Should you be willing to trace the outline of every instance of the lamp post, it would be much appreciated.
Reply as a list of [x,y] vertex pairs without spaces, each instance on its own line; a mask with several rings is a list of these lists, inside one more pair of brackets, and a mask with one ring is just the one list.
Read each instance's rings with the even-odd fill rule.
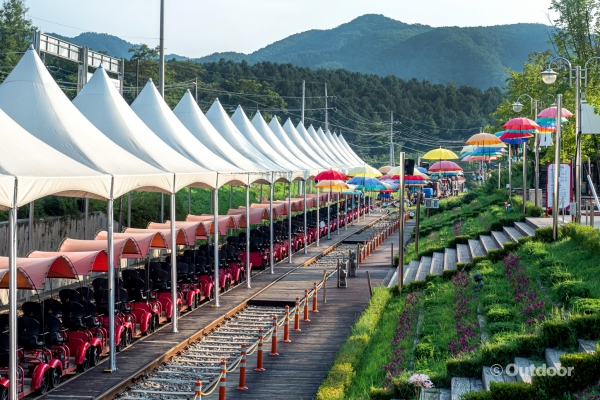
[[[527,147],[528,141],[524,139],[523,144],[523,202],[522,211],[524,215],[526,212],[527,188]],[[518,97],[516,102],[512,106],[514,112],[519,113],[522,111],[523,107],[519,100],[523,97],[528,97],[530,100],[530,112],[533,113],[533,120],[536,119],[538,112],[538,100],[534,100],[529,94],[523,94]],[[538,173],[539,169],[538,165],[539,159],[537,155],[537,133],[536,133],[534,146],[534,150],[536,155],[535,178],[535,203],[537,206]]]
[[[575,219],[575,223],[581,223],[581,108],[581,83],[583,79],[584,86],[587,86],[588,76],[588,65],[591,61],[600,59],[600,57],[592,57],[585,62],[584,67],[578,66],[573,67],[570,61],[563,57],[556,57],[550,61],[546,70],[541,73],[543,82],[550,85],[556,81],[558,73],[551,68],[554,63],[557,67],[559,62],[568,65],[569,75],[569,83],[572,87],[575,80],[575,137],[576,143],[575,166],[575,206],[576,210]],[[560,115],[557,114],[557,126],[562,116],[562,108],[557,108],[557,113],[560,112]]]

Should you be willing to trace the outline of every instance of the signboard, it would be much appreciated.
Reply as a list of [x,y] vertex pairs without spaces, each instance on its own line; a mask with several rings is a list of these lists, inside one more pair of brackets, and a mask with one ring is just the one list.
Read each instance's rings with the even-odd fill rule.
[[596,114],[593,106],[585,102],[581,103],[581,130],[582,134],[600,134],[600,115]]
[[[572,167],[570,163],[561,163],[560,167],[558,195],[559,201],[558,208],[566,208],[572,200]],[[553,207],[554,189],[554,183],[555,163],[549,163],[547,169],[547,181],[546,185],[547,191],[547,198],[546,207]]]

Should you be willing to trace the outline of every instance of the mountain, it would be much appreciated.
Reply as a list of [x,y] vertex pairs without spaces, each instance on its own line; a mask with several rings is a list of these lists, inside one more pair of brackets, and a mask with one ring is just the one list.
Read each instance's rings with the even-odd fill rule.
[[[519,71],[531,52],[543,52],[549,49],[548,38],[550,27],[542,24],[519,24],[482,27],[434,27],[418,24],[408,24],[380,15],[362,16],[330,30],[312,30],[296,34],[271,44],[250,54],[231,52],[214,53],[194,60],[201,63],[216,62],[223,59],[252,64],[264,61],[287,63],[302,67],[333,69],[342,68],[352,71],[383,76],[394,75],[407,80],[412,78],[445,84],[449,82],[482,88],[504,85],[506,67]],[[72,38],[52,34],[62,39],[119,57],[130,58],[129,48],[135,45],[115,36],[87,32]],[[186,57],[167,54],[166,59],[186,59]]]
[[523,63],[531,52],[542,52],[548,50],[548,32],[551,27],[540,24],[519,24],[482,27],[434,27],[417,24],[408,24],[380,15],[365,15],[331,30],[313,30],[293,35],[247,55],[239,53],[216,53],[196,60],[200,62],[217,61],[222,58],[238,61],[245,60],[251,64],[262,61],[293,64],[302,67],[334,69],[343,68],[352,71],[382,75],[395,75],[404,79],[425,79],[435,83],[453,82],[457,84],[485,88],[493,86],[503,86],[506,77],[505,69],[521,70]]

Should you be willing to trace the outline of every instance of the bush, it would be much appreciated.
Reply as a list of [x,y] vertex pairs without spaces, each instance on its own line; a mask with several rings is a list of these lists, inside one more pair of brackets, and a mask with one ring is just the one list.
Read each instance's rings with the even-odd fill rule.
[[600,253],[600,231],[592,227],[573,223],[569,223],[561,228],[561,230],[565,235],[569,237],[581,247],[591,252],[596,254]]
[[506,365],[513,362],[515,356],[519,356],[519,351],[517,343],[514,340],[501,343],[487,343],[481,346],[481,353],[484,364],[480,365],[493,365],[495,364]]
[[600,299],[579,298],[577,299],[571,299],[570,308],[573,312],[587,314],[600,313]]
[[442,279],[446,281],[450,280],[458,273],[458,269],[453,269],[455,270],[444,270],[442,273]]
[[600,313],[596,313],[589,315],[572,315],[570,318],[569,325],[577,338],[584,339],[596,340],[600,339]]
[[523,382],[491,382],[490,387],[490,391],[491,399],[496,400],[535,400],[539,398],[537,395],[535,388],[530,385]]
[[575,346],[577,337],[575,336],[570,323],[562,320],[549,320],[543,322],[540,327],[540,335],[543,342],[547,347],[567,348],[571,348]]
[[500,332],[512,332],[516,330],[520,327],[516,324],[512,322],[495,322],[487,325],[487,328],[489,332],[493,335]]
[[555,284],[552,289],[556,298],[560,301],[567,304],[569,299],[575,297],[585,298],[590,296],[591,287],[587,283],[579,281],[568,280]]
[[395,398],[399,398],[406,399],[414,397],[414,386],[408,382],[408,378],[404,377],[400,377],[392,379],[392,392]]
[[491,261],[495,262],[499,261],[504,258],[504,257],[507,253],[507,252],[504,248],[501,248],[497,249],[492,249],[488,251],[488,257]]
[[553,286],[566,281],[573,281],[574,277],[572,274],[557,267],[552,267],[554,268],[549,269],[544,272],[544,281],[549,285]]
[[535,241],[548,243],[553,241],[553,228],[550,226],[547,227],[539,228],[535,231],[534,238]]
[[435,345],[434,347],[431,343],[427,343],[421,342],[416,345],[414,354],[416,358],[430,358],[434,356],[435,350]]
[[493,323],[504,322],[509,322],[514,320],[515,316],[515,310],[501,305],[496,304],[491,307],[486,313],[486,320],[489,324]]
[[369,397],[370,400],[388,400],[394,398],[392,390],[377,388],[372,387],[370,390]]

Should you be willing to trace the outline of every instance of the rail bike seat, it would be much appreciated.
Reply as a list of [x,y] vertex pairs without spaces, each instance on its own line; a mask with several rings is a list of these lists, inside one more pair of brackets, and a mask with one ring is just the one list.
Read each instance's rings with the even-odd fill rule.
[[75,290],[80,293],[81,297],[81,301],[93,301],[94,299],[93,294],[94,292],[92,288],[85,286],[75,289]]
[[24,316],[32,318],[37,319],[39,320],[42,316],[43,313],[42,306],[43,305],[38,302],[34,302],[28,301],[24,303],[23,303],[21,307]]
[[59,291],[59,297],[62,303],[64,304],[70,302],[77,302],[81,301],[81,294],[75,290],[73,289],[63,289]]
[[146,284],[141,278],[132,278],[125,281],[125,289],[127,290],[130,301],[142,301],[146,300],[144,293],[145,288]]
[[19,345],[26,349],[34,349],[43,347],[45,344],[43,340],[43,334],[40,334],[41,329],[40,324],[37,320],[32,318],[26,317],[19,317],[17,320],[17,333],[18,341]]
[[43,303],[44,312],[47,314],[60,318],[62,315],[62,303],[56,299],[50,298],[49,299],[45,299],[42,303]]
[[[84,308],[82,304],[75,302],[70,302],[68,303],[64,303],[62,309],[63,313],[63,317],[62,319],[64,327],[70,330],[82,330],[87,329],[83,321],[84,313]],[[100,293],[105,290],[101,290],[94,293]],[[96,299],[97,304],[99,299]]]
[[108,279],[106,278],[96,278],[92,281],[92,285],[94,292],[96,292],[101,289],[108,289]]

